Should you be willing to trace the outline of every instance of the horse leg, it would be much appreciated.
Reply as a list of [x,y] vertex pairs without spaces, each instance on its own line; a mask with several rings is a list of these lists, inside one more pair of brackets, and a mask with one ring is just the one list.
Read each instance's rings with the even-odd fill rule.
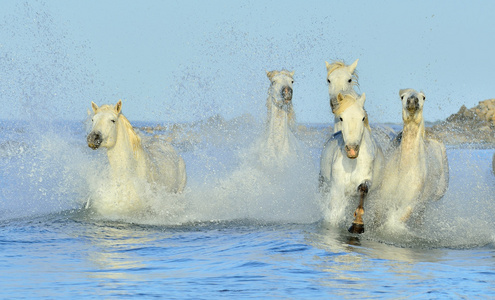
[[320,174],[319,177],[319,190],[321,194],[326,194],[328,192],[329,188],[328,189],[329,185],[327,182],[327,181],[324,176]]
[[367,183],[363,183],[358,186],[359,198],[360,196],[359,204],[354,214],[354,220],[351,227],[348,230],[349,232],[354,233],[360,234],[364,232],[364,224],[363,220],[364,210],[364,200],[368,192],[368,187]]
[[409,205],[406,209],[406,213],[401,217],[400,221],[403,223],[407,222],[411,216],[411,215],[413,211],[412,207],[410,206]]

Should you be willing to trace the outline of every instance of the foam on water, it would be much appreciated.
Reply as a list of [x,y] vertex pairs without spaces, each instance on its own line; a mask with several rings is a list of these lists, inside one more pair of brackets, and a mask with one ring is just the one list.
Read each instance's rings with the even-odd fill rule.
[[450,180],[448,189],[443,198],[435,202],[427,203],[423,218],[405,224],[400,221],[400,214],[387,216],[387,222],[382,226],[376,229],[371,233],[373,239],[402,246],[441,247],[459,248],[484,246],[495,242],[493,232],[495,224],[493,217],[495,213],[494,197],[495,189],[495,179],[491,169],[493,150],[489,149],[478,149],[471,147],[467,148],[447,149],[450,173]]
[[[264,166],[252,159],[260,152],[258,141],[240,143],[236,136],[262,137],[260,127],[248,133],[245,128],[230,132],[231,137],[222,144],[215,141],[212,145],[207,142],[210,135],[221,135],[222,127],[213,132],[210,127],[207,132],[203,132],[205,141],[188,150],[178,151],[185,157],[188,170],[188,186],[182,195],[171,195],[160,189],[141,182],[139,193],[147,203],[147,209],[133,214],[114,212],[102,215],[90,210],[86,214],[91,218],[157,225],[179,225],[199,222],[249,220],[258,222],[311,223],[319,221],[323,215],[318,203],[316,158],[307,156],[278,168]],[[48,124],[42,128],[35,123],[25,123],[21,126],[8,126],[4,123],[2,128],[10,128],[2,136],[2,144],[12,145],[0,151],[3,184],[1,188],[2,220],[83,208],[87,201],[102,201],[119,202],[123,196],[118,193],[118,187],[112,187],[108,172],[108,164],[105,151],[93,151],[87,147],[82,123],[72,124]],[[456,248],[477,247],[494,243],[493,227],[495,180],[491,170],[492,149],[449,148],[450,183],[447,192],[443,198],[427,205],[423,222],[402,224],[399,219],[389,215],[387,224],[377,228],[369,227],[362,238],[408,247],[449,247]]]
[[252,145],[240,151],[231,168],[221,176],[214,176],[202,182],[196,186],[191,186],[190,199],[193,207],[197,208],[195,215],[198,220],[217,219],[221,220],[244,219],[252,219],[267,222],[313,222],[319,220],[319,214],[316,203],[317,179],[317,171],[310,156],[300,156],[298,160],[288,161],[286,165],[280,166],[266,166],[258,160],[259,152],[264,151],[260,147],[260,143],[254,142]]
[[[195,146],[193,151],[181,153],[185,159],[188,172],[188,184],[184,193],[177,195],[167,193],[162,189],[150,186],[143,182],[135,183],[140,189],[139,193],[146,202],[147,209],[144,214],[138,213],[130,215],[124,212],[119,215],[116,203],[116,211],[104,217],[123,218],[129,221],[150,224],[181,224],[191,222],[248,219],[263,222],[286,222],[307,223],[319,220],[319,211],[316,204],[317,194],[317,171],[310,155],[300,156],[298,160],[288,161],[286,165],[278,166],[265,166],[259,162],[260,143],[247,141],[242,137],[249,136],[256,136],[259,126],[254,126],[254,130],[246,130],[246,126],[240,126],[237,131],[229,129],[229,135],[234,137],[224,139],[224,143],[220,144],[213,137],[220,135],[227,136],[227,131],[222,127],[216,129],[210,128],[197,129],[205,141]],[[117,187],[113,187],[106,168],[89,177],[91,200],[97,207],[100,202],[118,202],[122,198]],[[212,138],[212,143],[207,142]],[[99,162],[105,164],[104,160]]]
[[[122,200],[118,186],[113,186],[108,174],[108,162],[104,151],[93,151],[87,147],[83,122],[85,111],[81,109],[81,120],[54,123],[50,120],[63,119],[67,108],[80,107],[80,104],[100,99],[99,84],[94,84],[92,75],[74,59],[84,57],[84,52],[77,55],[73,41],[67,41],[42,7],[34,9],[27,3],[26,10],[6,21],[15,25],[9,27],[13,34],[22,35],[21,44],[2,45],[0,77],[8,79],[0,81],[1,96],[4,101],[15,102],[12,106],[26,122],[3,122],[0,137],[0,220],[60,212],[70,209],[80,209],[88,203],[117,203]],[[318,148],[304,151],[313,153],[279,167],[268,167],[255,159],[260,150],[258,139],[262,137],[263,124],[240,118],[235,128],[196,125],[197,140],[183,137],[172,141],[186,161],[188,176],[188,186],[182,195],[170,195],[161,189],[138,181],[139,195],[146,201],[147,209],[132,215],[116,212],[102,215],[90,210],[84,211],[90,218],[160,225],[176,225],[212,221],[253,220],[259,222],[310,223],[319,221],[323,213],[318,204],[318,169],[316,165],[324,139],[313,140],[308,144]],[[492,150],[467,149],[448,149],[450,169],[450,183],[446,195],[437,202],[428,204],[423,224],[400,224],[397,218],[391,217],[385,227],[372,228],[363,234],[362,238],[409,247],[476,247],[494,243],[494,194],[495,180],[491,170]],[[251,86],[240,87],[234,75],[230,74],[232,85],[223,98],[234,98],[241,91],[246,94],[254,92],[243,99],[246,109],[263,110],[266,94],[261,79]],[[194,113],[205,120],[216,107],[214,100],[205,99],[208,93],[201,93],[201,106]],[[66,99],[67,107],[61,108],[49,105],[56,98]],[[201,84],[186,91],[185,98],[203,91]],[[178,74],[179,85],[188,80],[190,74]],[[210,79],[209,69],[199,81]],[[251,76],[259,79],[258,70],[251,70]],[[296,111],[298,93],[296,89],[294,100]],[[212,45],[211,54],[213,60],[216,48]],[[268,66],[272,57],[265,57]]]

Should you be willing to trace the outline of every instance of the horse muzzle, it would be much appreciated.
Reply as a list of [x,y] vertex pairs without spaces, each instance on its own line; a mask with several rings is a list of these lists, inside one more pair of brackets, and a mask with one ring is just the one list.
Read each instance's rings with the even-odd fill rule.
[[92,132],[87,136],[87,140],[88,146],[94,150],[98,149],[100,146],[103,140],[100,133],[98,132]]
[[292,99],[293,91],[291,87],[287,86],[285,86],[284,88],[283,86],[282,92],[281,90],[283,101],[284,99],[284,103],[289,104]]
[[415,113],[418,109],[419,111],[419,100],[417,97],[413,96],[412,96],[408,98],[406,104],[406,109],[407,109],[409,113]]
[[345,148],[346,153],[348,158],[353,159],[357,158],[359,154],[359,145],[346,145]]

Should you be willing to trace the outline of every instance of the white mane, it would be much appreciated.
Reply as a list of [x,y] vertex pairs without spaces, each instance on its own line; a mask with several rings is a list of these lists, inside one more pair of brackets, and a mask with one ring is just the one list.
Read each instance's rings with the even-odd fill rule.
[[341,61],[335,61],[332,63],[325,62],[327,70],[327,79],[329,92],[330,104],[331,109],[335,116],[334,123],[334,132],[340,131],[340,120],[337,112],[339,104],[337,100],[337,95],[340,94],[347,95],[347,94],[351,95],[356,98],[360,95],[353,89],[357,86],[359,86],[357,73],[356,66],[357,68],[358,59],[350,65],[345,65],[345,63]]

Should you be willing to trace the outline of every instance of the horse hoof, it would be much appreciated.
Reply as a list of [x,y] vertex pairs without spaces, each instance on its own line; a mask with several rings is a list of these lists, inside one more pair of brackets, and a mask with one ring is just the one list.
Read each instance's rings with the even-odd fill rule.
[[351,227],[347,230],[351,233],[359,234],[364,233],[364,224],[359,224],[353,223]]
[[368,192],[368,185],[364,183],[360,184],[358,187],[358,191],[362,194],[367,194]]

